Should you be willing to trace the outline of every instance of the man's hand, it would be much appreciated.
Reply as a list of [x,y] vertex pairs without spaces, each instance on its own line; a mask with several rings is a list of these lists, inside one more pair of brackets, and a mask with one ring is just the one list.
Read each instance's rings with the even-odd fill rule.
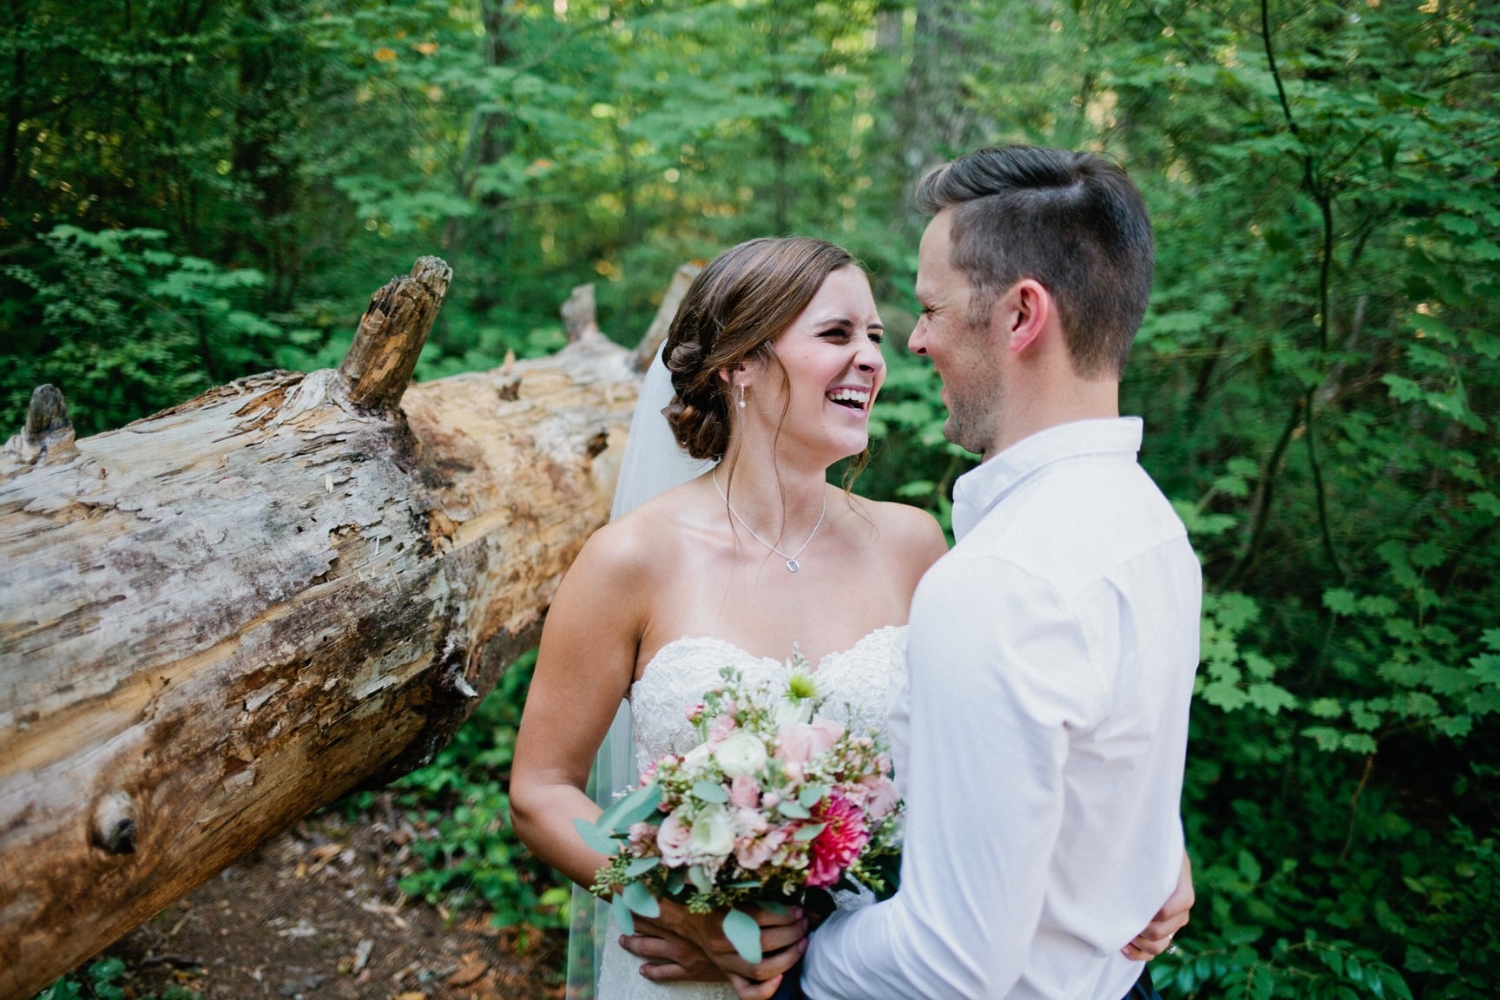
[[799,908],[790,908],[780,915],[756,908],[750,912],[762,929],[763,960],[755,964],[743,960],[722,932],[722,913],[695,915],[675,903],[663,902],[661,915],[656,920],[635,916],[637,935],[621,937],[620,943],[627,952],[646,960],[640,974],[655,982],[716,981],[738,977],[736,988],[745,1000],[763,1000],[773,995],[782,974],[799,960],[805,948],[807,921]]
[[1191,865],[1188,856],[1184,853],[1178,884],[1146,929],[1122,949],[1122,953],[1129,959],[1137,961],[1149,961],[1170,948],[1174,934],[1189,922],[1189,912],[1195,901],[1195,894],[1192,882]]

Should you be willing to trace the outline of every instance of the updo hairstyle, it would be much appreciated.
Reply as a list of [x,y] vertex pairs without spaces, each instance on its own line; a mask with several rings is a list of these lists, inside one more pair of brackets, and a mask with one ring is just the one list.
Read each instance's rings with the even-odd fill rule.
[[775,359],[771,342],[806,308],[831,272],[858,264],[847,251],[823,240],[807,237],[758,238],[737,245],[712,260],[693,281],[676,314],[667,337],[664,356],[676,394],[663,411],[679,444],[695,459],[722,459],[729,445],[732,384],[719,377],[720,370]]

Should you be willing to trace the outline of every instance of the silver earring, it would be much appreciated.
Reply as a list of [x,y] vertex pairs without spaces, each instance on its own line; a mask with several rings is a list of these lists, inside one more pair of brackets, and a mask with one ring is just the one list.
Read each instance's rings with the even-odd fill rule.
[[746,404],[745,401],[745,386],[742,384],[737,387],[738,389],[737,407],[740,409],[744,409]]

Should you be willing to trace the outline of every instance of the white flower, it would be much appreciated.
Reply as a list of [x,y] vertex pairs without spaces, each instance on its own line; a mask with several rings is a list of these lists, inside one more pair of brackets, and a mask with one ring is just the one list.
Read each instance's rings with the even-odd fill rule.
[[795,701],[788,699],[783,699],[777,703],[772,713],[773,725],[778,729],[790,725],[810,722],[813,714],[813,704],[809,701]]
[[706,765],[712,752],[711,748],[706,744],[699,744],[686,754],[682,759],[682,767],[690,773],[695,773],[702,770]]
[[700,809],[692,824],[689,846],[692,853],[699,857],[726,858],[734,848],[735,833],[731,813],[722,806],[712,805]]
[[767,751],[761,739],[747,732],[741,730],[732,733],[720,742],[714,752],[714,756],[724,774],[730,778],[753,775],[758,773],[767,763]]

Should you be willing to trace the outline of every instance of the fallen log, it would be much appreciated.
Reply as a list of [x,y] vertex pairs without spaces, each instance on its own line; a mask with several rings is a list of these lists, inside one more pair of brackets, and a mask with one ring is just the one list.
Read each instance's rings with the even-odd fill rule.
[[356,787],[389,779],[429,760],[513,659],[533,645],[554,587],[589,533],[604,520],[639,376],[634,355],[599,334],[589,299],[567,316],[571,343],[555,356],[407,387],[451,274],[443,261],[427,257],[374,296],[343,366],[308,374],[277,371],[241,380],[113,432],[74,442],[60,393],[39,389],[24,429],[0,451],[0,995],[25,998],[305,814]]

